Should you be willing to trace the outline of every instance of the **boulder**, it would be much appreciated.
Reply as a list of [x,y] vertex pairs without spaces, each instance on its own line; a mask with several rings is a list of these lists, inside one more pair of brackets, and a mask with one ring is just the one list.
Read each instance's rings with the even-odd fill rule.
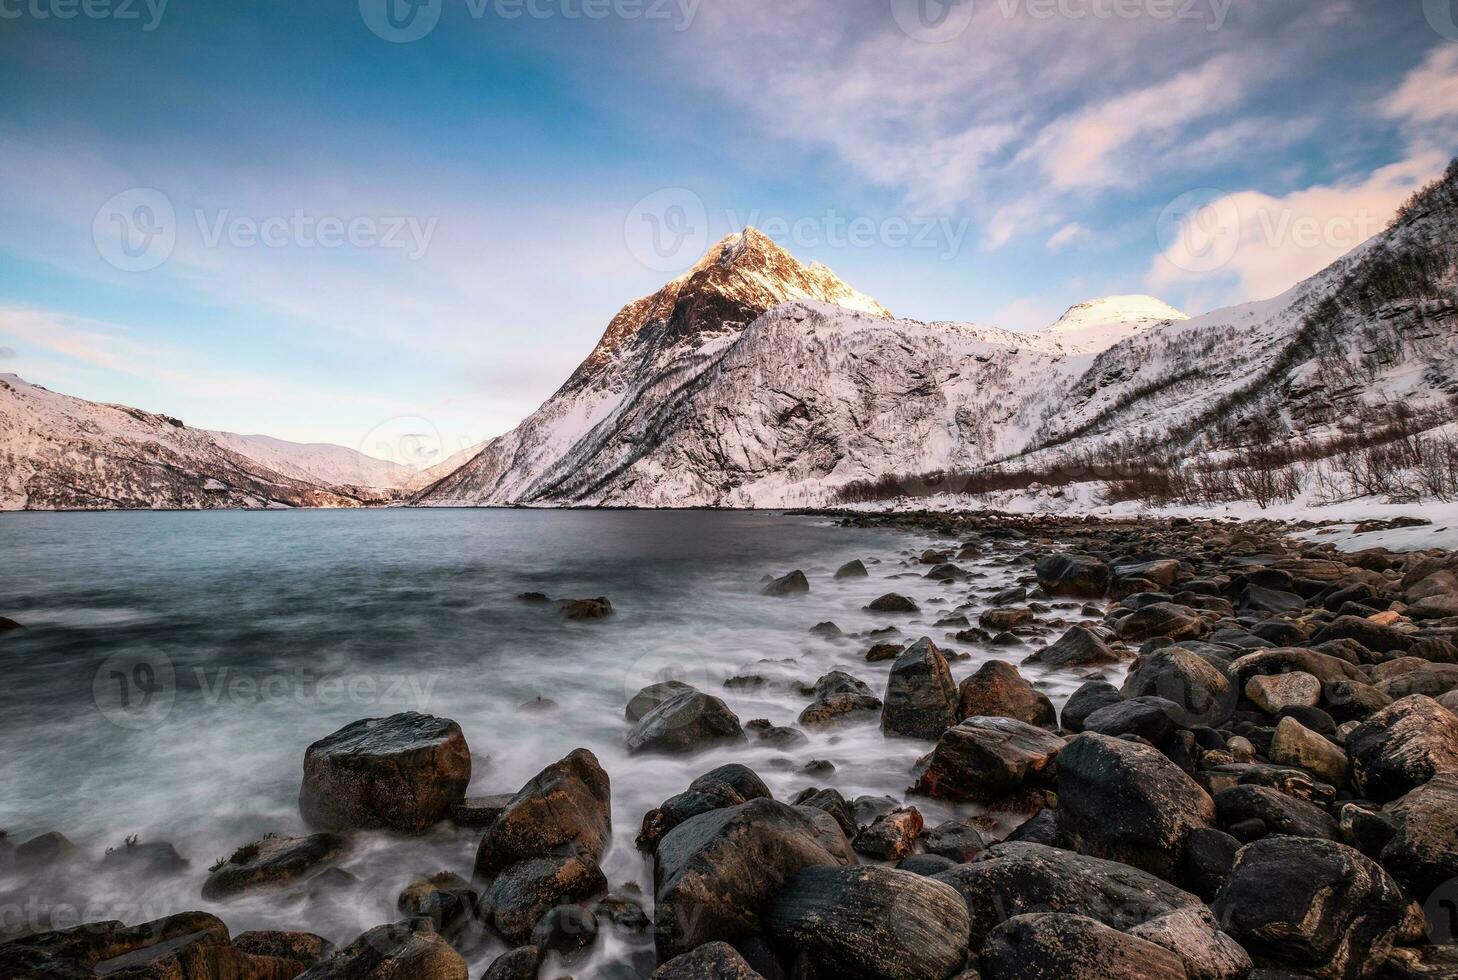
[[929,854],[944,857],[958,864],[970,861],[987,849],[994,841],[982,827],[970,820],[962,819],[950,819],[939,824],[926,832],[922,843]]
[[798,724],[810,728],[824,728],[865,723],[875,720],[883,708],[881,700],[870,694],[848,693],[831,694],[814,702],[805,708],[798,717]]
[[939,881],[908,872],[878,867],[808,867],[792,875],[770,902],[764,919],[770,938],[799,969],[808,966],[819,976],[867,976],[898,980],[944,980],[960,970],[967,956],[969,927],[967,906],[957,891]]
[[1078,852],[1122,862],[1172,881],[1186,836],[1192,831],[1212,825],[1216,806],[1204,790],[1158,750],[1143,744],[1086,732],[1074,738],[1058,757],[1059,824],[1062,832]]
[[1312,838],[1273,836],[1242,848],[1231,876],[1211,907],[1226,931],[1250,953],[1259,967],[1300,971],[1322,978],[1357,978],[1371,976],[1383,963],[1408,912],[1408,903],[1396,881],[1376,863],[1344,844]]
[[1035,617],[1031,609],[1023,608],[995,608],[984,611],[979,617],[979,625],[990,630],[997,631],[1008,630],[1032,623]]
[[721,745],[745,741],[745,734],[738,718],[720,698],[695,691],[678,695],[658,705],[641,718],[627,737],[627,747],[630,753],[653,752],[672,754],[688,754]]
[[1103,708],[1119,703],[1122,699],[1119,689],[1106,681],[1095,680],[1087,682],[1078,688],[1065,704],[1061,716],[1061,724],[1064,730],[1076,734],[1083,731],[1087,718]]
[[645,814],[637,843],[640,849],[652,852],[662,836],[690,818],[713,810],[739,805],[751,799],[772,798],[772,794],[759,777],[747,767],[737,764],[731,764],[718,768],[695,779],[686,792],[677,795]]
[[539,972],[544,956],[544,950],[534,946],[522,946],[504,953],[493,961],[480,980],[538,980]]
[[1281,719],[1276,728],[1269,754],[1271,761],[1279,765],[1297,766],[1310,772],[1326,783],[1338,788],[1346,786],[1350,767],[1346,753],[1327,738],[1305,727],[1294,717],[1287,716]]
[[1243,980],[1251,973],[1253,965],[1249,955],[1232,939],[1220,930],[1212,912],[1206,907],[1193,906],[1180,909],[1129,929],[1129,934],[1171,951],[1184,961],[1189,980]]
[[810,587],[807,579],[802,571],[795,570],[769,583],[763,588],[762,593],[767,596],[785,596],[810,593]]
[[1205,620],[1192,609],[1169,602],[1159,602],[1142,607],[1117,622],[1115,628],[1120,638],[1132,642],[1141,642],[1155,638],[1165,638],[1177,641],[1197,638],[1207,631]]
[[[418,931],[405,924],[390,924],[371,929],[327,959],[300,975],[299,980],[469,980],[469,971],[464,960],[445,940],[428,929]],[[190,978],[190,973],[176,976]]]
[[807,867],[840,865],[840,861],[822,846],[816,825],[795,807],[767,799],[756,799],[737,807],[713,811],[691,818],[664,836],[655,854],[655,942],[660,959],[668,960],[715,940],[734,941],[759,934],[765,907],[792,874]]
[[[1396,823],[1396,832],[1381,852],[1381,864],[1421,900],[1458,880],[1458,775],[1442,774],[1416,788],[1384,809]],[[1450,900],[1458,896],[1447,895]]]
[[1394,703],[1375,714],[1347,734],[1346,745],[1352,768],[1352,782],[1364,797],[1379,802],[1388,802],[1402,796],[1440,774],[1458,774],[1458,718],[1431,698],[1416,694]]
[[1368,676],[1351,663],[1333,656],[1305,648],[1278,648],[1246,654],[1235,661],[1231,667],[1238,687],[1243,690],[1252,677],[1260,675],[1275,675],[1300,671],[1313,675],[1324,683],[1341,680],[1349,680],[1365,683],[1369,682]]
[[1177,729],[1175,718],[1184,718],[1184,709],[1172,702],[1156,697],[1140,697],[1117,702],[1092,713],[1083,721],[1083,731],[1117,737],[1129,735],[1136,736],[1158,746],[1164,746],[1170,742]]
[[1265,833],[1255,835],[1275,834],[1338,840],[1337,822],[1322,808],[1267,787],[1255,785],[1240,785],[1217,793],[1214,798],[1220,824],[1227,829],[1252,821],[1258,821],[1264,825]]
[[915,807],[902,807],[879,817],[869,826],[856,835],[853,845],[855,852],[877,860],[891,862],[898,861],[912,852],[924,827],[923,817]]
[[514,863],[551,854],[578,854],[593,862],[600,861],[611,836],[611,795],[609,778],[591,752],[581,748],[543,770],[520,790],[484,834],[477,851],[475,870],[478,878],[489,879]]
[[1214,726],[1225,721],[1234,709],[1236,700],[1229,678],[1205,659],[1188,650],[1174,647],[1139,656],[1134,662],[1121,689],[1124,698],[1157,697],[1179,706],[1179,721],[1185,728],[1200,725]]
[[986,663],[974,674],[964,679],[959,687],[958,718],[963,719],[974,716],[1011,718],[1036,726],[1051,729],[1057,728],[1057,714],[1049,698],[1037,690],[1011,665],[1002,661],[993,660]]
[[1103,860],[1036,843],[1006,842],[992,845],[977,859],[935,876],[961,894],[969,909],[971,950],[978,951],[994,928],[1009,918],[1029,912],[1064,912],[1091,917],[1115,929],[1125,930],[1182,908],[1202,906],[1200,899],[1159,878],[1120,863]]
[[211,901],[223,900],[253,889],[291,883],[323,867],[345,852],[347,841],[334,833],[319,833],[301,838],[270,836],[242,847],[212,869],[202,888],[202,897]]
[[494,794],[489,796],[475,797],[467,797],[461,802],[452,806],[449,814],[451,822],[457,826],[478,829],[489,827],[512,800],[512,794]]
[[1269,714],[1276,715],[1287,707],[1316,707],[1321,701],[1323,685],[1315,676],[1301,671],[1295,671],[1290,673],[1271,675],[1256,675],[1245,684],[1245,696],[1259,708]]
[[1013,719],[973,717],[944,732],[911,790],[914,793],[945,800],[994,804],[1029,786],[1049,785],[1053,764],[1065,746],[1063,739],[1042,729]]
[[1114,574],[1121,578],[1142,578],[1152,581],[1162,588],[1168,588],[1180,577],[1182,570],[1180,561],[1176,559],[1156,559],[1149,561],[1116,565],[1113,570]]
[[1165,948],[1123,932],[1116,931],[1091,918],[1057,913],[1036,913],[1011,918],[991,934],[980,958],[980,976],[985,980],[1105,980],[1116,977],[1134,980],[1189,980],[1182,958]]
[[834,577],[837,580],[868,577],[868,572],[866,567],[862,561],[858,560],[853,560],[844,564],[835,572]]
[[246,932],[233,937],[233,947],[252,956],[265,957],[290,961],[309,967],[329,956],[335,951],[334,945],[321,937],[310,933],[260,930]]
[[1375,685],[1380,692],[1393,700],[1399,700],[1417,693],[1436,699],[1458,689],[1458,664],[1425,663],[1417,668],[1399,676],[1380,681]]
[[878,598],[870,603],[866,608],[871,611],[885,613],[915,613],[919,611],[919,607],[911,598],[895,593],[889,593]]
[[1072,626],[1056,642],[1031,655],[1025,662],[1060,668],[1090,667],[1112,665],[1124,659],[1094,633],[1082,626]]
[[1107,593],[1112,577],[1112,569],[1105,562],[1090,556],[1069,554],[1045,557],[1035,564],[1034,570],[1041,588],[1050,596],[1094,599],[1103,597]]
[[1240,594],[1236,603],[1240,611],[1247,614],[1267,614],[1300,613],[1306,609],[1306,600],[1294,593],[1266,588],[1249,583]]
[[886,736],[935,740],[957,721],[956,713],[958,693],[945,658],[930,639],[922,638],[905,651],[893,664],[884,697],[881,729]]
[[531,931],[531,945],[546,952],[556,953],[565,957],[570,957],[596,942],[599,932],[598,918],[594,911],[578,905],[559,905],[541,917]]
[[605,894],[608,889],[606,880],[596,861],[584,855],[569,854],[531,858],[517,862],[502,871],[493,879],[482,904],[482,914],[502,936],[515,945],[525,945],[531,940],[534,927],[553,909],[564,904],[586,903]]
[[207,979],[242,976],[259,980],[289,980],[304,971],[306,964],[293,959],[253,954],[230,943],[228,929],[221,920],[204,912],[185,912],[129,928],[116,920],[88,923],[66,929],[32,934],[0,946],[0,975],[9,980],[86,980],[100,976],[131,980],[169,980],[174,977]]
[[725,942],[709,942],[670,960],[652,973],[649,980],[763,980],[762,975],[754,970],[734,948]]
[[1318,630],[1310,639],[1314,646],[1333,640],[1346,639],[1354,640],[1367,649],[1378,653],[1405,652],[1412,646],[1413,638],[1389,626],[1381,626],[1363,617],[1351,615],[1342,615]]
[[684,682],[676,680],[669,680],[644,687],[629,701],[625,709],[625,717],[628,722],[635,723],[663,703],[679,695],[697,691],[694,687]]
[[560,600],[559,606],[562,617],[570,621],[589,621],[605,619],[615,614],[610,601],[604,597],[586,599]]
[[[829,813],[847,835],[855,835],[858,831],[858,824],[855,811],[838,790],[832,789],[818,789],[811,787],[794,796],[791,801],[793,805],[814,808]],[[886,813],[895,808],[893,800],[893,806],[887,809]],[[883,812],[875,816],[884,816]]]
[[312,744],[306,752],[299,801],[301,814],[309,825],[328,830],[384,829],[407,834],[420,834],[447,816],[452,805],[462,802],[471,777],[471,753],[458,723],[409,711],[386,718],[360,720]]
[[418,927],[425,924],[450,941],[458,937],[471,924],[480,895],[468,882],[447,870],[430,877],[417,880],[406,887],[397,898],[397,909],[409,923]]

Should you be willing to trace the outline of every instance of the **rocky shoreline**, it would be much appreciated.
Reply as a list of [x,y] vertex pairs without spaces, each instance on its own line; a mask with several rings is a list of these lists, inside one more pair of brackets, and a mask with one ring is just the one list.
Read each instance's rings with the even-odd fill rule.
[[[1084,978],[1458,978],[1458,557],[1444,551],[1339,553],[1273,522],[1044,518],[950,513],[832,514],[846,525],[897,528],[942,540],[900,568],[936,584],[946,599],[926,637],[898,629],[921,610],[915,598],[891,591],[868,604],[887,627],[852,637],[830,622],[804,624],[814,642],[864,646],[864,664],[890,666],[883,686],[838,669],[804,685],[804,708],[794,725],[741,719],[716,695],[673,680],[645,687],[624,706],[624,741],[631,754],[681,756],[761,740],[793,748],[812,733],[879,725],[883,737],[926,747],[895,798],[843,796],[829,762],[805,761],[806,789],[779,800],[747,765],[719,765],[643,816],[637,842],[650,870],[651,896],[603,874],[614,821],[612,780],[591,750],[574,751],[513,792],[471,798],[472,752],[456,722],[415,713],[359,721],[318,740],[304,752],[298,808],[313,833],[248,842],[212,868],[199,896],[211,903],[251,894],[343,902],[358,883],[336,865],[365,831],[407,838],[446,829],[475,851],[454,869],[431,870],[403,887],[375,926],[339,950],[311,932],[231,932],[217,915],[189,911],[141,924],[104,921],[23,934],[0,946],[0,978],[464,980],[483,949],[504,949],[479,976],[495,979],[547,977]],[[75,847],[55,832],[16,844],[0,836],[0,873],[34,892]],[[163,871],[187,866],[168,845],[132,842],[105,857]],[[794,570],[765,577],[766,603],[833,584]],[[612,614],[605,599],[558,603],[563,617],[587,622]],[[1039,687],[1050,670],[1083,682],[1059,707]],[[1012,586],[982,586],[970,563],[1007,570]],[[967,671],[959,646],[1000,654]],[[865,578],[865,562],[849,562],[835,578]]]

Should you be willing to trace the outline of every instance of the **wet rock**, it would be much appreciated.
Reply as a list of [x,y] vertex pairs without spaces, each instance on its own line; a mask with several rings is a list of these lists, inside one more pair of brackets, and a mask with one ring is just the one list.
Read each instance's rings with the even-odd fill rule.
[[877,662],[894,661],[906,650],[905,644],[893,643],[880,643],[872,646],[865,655],[865,661],[870,662]]
[[974,674],[964,679],[959,688],[958,719],[964,719],[975,716],[1012,718],[1036,726],[1051,729],[1057,728],[1056,712],[1050,700],[1024,679],[1016,668],[1004,662],[995,660],[988,662]]
[[984,611],[979,617],[979,625],[987,629],[997,631],[1009,630],[1014,628],[1032,623],[1035,617],[1031,609],[1021,608],[996,608]]
[[967,572],[957,565],[950,563],[943,563],[935,566],[928,571],[924,577],[931,580],[942,582],[952,582],[968,578]]
[[802,571],[795,570],[780,578],[776,579],[765,586],[761,593],[767,596],[786,596],[810,593],[810,587],[807,579]]
[[1339,788],[1346,785],[1350,766],[1345,752],[1325,737],[1307,728],[1294,718],[1287,716],[1278,723],[1269,754],[1272,762],[1281,765],[1297,766],[1312,773],[1325,782]]
[[763,980],[762,975],[754,970],[734,948],[725,942],[709,942],[670,960],[654,971],[649,980],[736,980]]
[[848,865],[859,864],[859,859],[851,841],[854,831],[849,834],[841,825],[835,815],[815,807],[802,805],[796,807],[814,826],[819,843],[839,864]]
[[1316,977],[1351,978],[1371,976],[1385,959],[1407,914],[1408,903],[1397,884],[1380,866],[1353,849],[1336,842],[1306,838],[1274,836],[1258,841],[1241,850],[1231,877],[1211,907],[1227,932],[1250,953],[1259,967],[1308,971]]
[[80,857],[78,849],[65,835],[58,832],[47,832],[30,839],[14,847],[11,857],[17,869],[23,872],[29,873],[52,868]]
[[1177,878],[1180,885],[1207,901],[1213,900],[1228,879],[1241,844],[1237,839],[1219,829],[1196,829],[1187,836],[1181,852]]
[[599,862],[611,836],[610,780],[593,754],[580,748],[558,762],[548,766],[521,789],[485,833],[478,848],[475,867],[478,878],[489,879],[516,862],[552,854],[574,853]]
[[1059,824],[1062,832],[1078,852],[1122,862],[1173,881],[1185,838],[1194,830],[1212,825],[1216,813],[1213,801],[1195,782],[1157,750],[1146,745],[1086,732],[1074,738],[1058,757]]
[[1220,825],[1228,830],[1251,821],[1258,821],[1265,829],[1254,837],[1277,834],[1334,840],[1338,839],[1337,823],[1325,810],[1308,802],[1291,797],[1271,788],[1253,785],[1241,785],[1219,792],[1214,798]]
[[1040,786],[1048,783],[1052,765],[1066,745],[1062,739],[1044,730],[1013,719],[972,717],[943,733],[911,792],[935,798],[961,802],[995,803],[1029,786]]
[[923,845],[928,853],[947,858],[958,864],[970,861],[987,849],[994,842],[988,833],[971,821],[963,819],[950,819],[927,831],[923,839]]
[[1037,562],[1034,569],[1040,586],[1048,595],[1062,597],[1095,599],[1103,597],[1107,593],[1112,577],[1112,571],[1106,563],[1095,558],[1082,555],[1060,555],[1045,557]]
[[1315,676],[1300,671],[1275,675],[1260,675],[1250,678],[1245,687],[1245,696],[1258,707],[1269,714],[1276,715],[1284,708],[1301,706],[1314,707],[1320,703],[1322,692],[1322,684]]
[[1182,573],[1180,560],[1171,559],[1158,559],[1138,563],[1115,565],[1114,574],[1122,578],[1146,578],[1165,588],[1172,586]]
[[1196,654],[1177,646],[1140,656],[1133,664],[1120,692],[1126,698],[1157,697],[1180,706],[1179,720],[1184,727],[1220,724],[1234,711],[1236,698],[1229,679],[1224,673]]
[[162,842],[143,843],[129,838],[121,847],[107,850],[100,865],[104,871],[121,871],[143,875],[165,875],[181,873],[190,866],[190,862],[183,858],[170,843]]
[[868,572],[863,562],[859,560],[853,560],[841,566],[835,573],[834,578],[840,580],[855,578],[864,578],[868,576]]
[[662,838],[655,856],[655,940],[660,959],[668,960],[715,940],[733,941],[758,934],[764,909],[789,876],[807,867],[840,864],[821,844],[816,826],[793,806],[759,798],[737,807],[706,813],[686,821]]
[[1249,975],[1253,967],[1250,957],[1235,941],[1221,931],[1213,915],[1207,907],[1188,907],[1131,928],[1129,934],[1162,947],[1174,953],[1184,961],[1189,980],[1242,980]]
[[919,611],[917,604],[908,597],[894,593],[889,593],[878,598],[869,604],[866,608],[871,611],[885,613],[915,613]]
[[1207,631],[1206,622],[1189,608],[1167,602],[1160,602],[1145,606],[1118,621],[1115,628],[1120,638],[1132,642],[1140,642],[1154,638],[1165,638],[1173,640],[1196,639]]
[[1381,862],[1395,877],[1421,899],[1434,894],[1441,888],[1458,879],[1458,776],[1443,773],[1417,788],[1386,808],[1386,814],[1395,821],[1396,831],[1381,851]]
[[797,729],[790,727],[773,725],[765,719],[758,719],[750,722],[745,726],[746,730],[752,734],[756,740],[781,748],[787,748],[808,742],[807,736]]
[[924,827],[922,815],[915,807],[903,807],[878,818],[869,826],[856,835],[853,843],[854,851],[877,860],[895,862],[911,853]]
[[804,727],[821,728],[867,723],[876,719],[882,709],[882,701],[871,694],[850,693],[831,694],[807,706],[798,717],[798,723]]
[[1087,718],[1103,708],[1119,703],[1122,699],[1119,689],[1108,682],[1095,680],[1087,682],[1078,688],[1065,704],[1061,717],[1061,725],[1066,731],[1077,734],[1083,731]]
[[256,888],[281,885],[295,881],[319,869],[342,854],[346,847],[345,839],[333,833],[321,833],[299,838],[270,836],[242,847],[212,869],[202,888],[202,897],[211,901],[222,900]]
[[470,980],[466,962],[439,936],[430,931],[417,931],[404,924],[390,924],[371,929],[353,942],[300,976],[299,980]]
[[821,789],[809,788],[793,797],[791,801],[794,805],[811,807],[829,813],[847,835],[855,835],[858,831],[858,821],[856,812],[839,791],[833,789]]
[[980,958],[980,972],[984,980],[1106,980],[1113,977],[1136,978],[1140,980],[1188,980],[1183,959],[1163,947],[1110,928],[1090,918],[1054,913],[1038,913],[1015,917],[1002,925],[990,936]]
[[325,959],[335,951],[334,945],[321,937],[312,933],[260,930],[242,933],[232,938],[232,944],[234,948],[252,956],[265,957],[293,962],[309,967]]
[[507,952],[496,958],[483,975],[481,980],[537,980],[544,955],[543,950],[533,946],[523,946]]
[[1348,734],[1346,745],[1352,768],[1352,782],[1364,797],[1380,802],[1387,802],[1404,795],[1437,775],[1458,773],[1458,718],[1430,698],[1415,695],[1396,702],[1372,716]]
[[1390,627],[1380,626],[1363,617],[1343,615],[1320,629],[1311,638],[1312,645],[1318,645],[1333,640],[1346,639],[1354,640],[1365,648],[1379,653],[1406,652],[1414,642],[1410,636]]
[[1058,827],[1056,810],[1046,806],[1014,829],[1006,838],[1006,842],[1019,842],[1040,844],[1051,847],[1061,847],[1065,845]]
[[744,742],[745,736],[738,718],[720,698],[698,692],[688,692],[660,704],[640,719],[626,740],[629,753],[652,752],[683,754],[699,751],[718,745]]
[[610,601],[604,597],[587,599],[563,600],[560,604],[560,611],[563,618],[570,621],[592,621],[605,619],[612,616],[615,612]]
[[1066,668],[1103,666],[1118,663],[1123,659],[1095,634],[1084,627],[1076,626],[1070,628],[1054,643],[1027,658],[1026,663],[1035,663],[1051,667]]
[[1375,686],[1382,693],[1395,701],[1418,693],[1436,699],[1458,689],[1458,664],[1424,663],[1415,669],[1402,675],[1378,682]]
[[946,660],[929,638],[922,638],[905,651],[893,664],[884,699],[881,729],[886,736],[935,740],[956,722],[958,692]]
[[1314,650],[1298,648],[1280,648],[1247,654],[1234,661],[1231,668],[1238,686],[1243,690],[1252,677],[1260,675],[1276,675],[1299,671],[1313,675],[1324,683],[1342,680],[1351,680],[1367,684],[1370,678],[1354,665],[1338,658]]
[[772,794],[759,777],[747,767],[737,764],[730,764],[716,769],[697,778],[690,785],[687,791],[671,798],[645,815],[637,843],[641,850],[652,851],[664,835],[688,819],[710,811],[740,805],[752,799],[772,798]]
[[1237,601],[1237,606],[1242,613],[1268,614],[1301,613],[1306,609],[1306,600],[1299,595],[1290,592],[1264,588],[1250,583],[1241,593]]
[[117,921],[94,922],[60,930],[32,934],[0,946],[0,975],[12,980],[83,980],[101,975],[145,979],[184,976],[186,970],[209,970],[208,977],[221,973],[284,980],[302,971],[299,963],[255,957],[230,945],[227,927],[213,915],[189,911],[130,928]]
[[0,633],[25,628],[19,623],[12,619],[4,617],[0,617]]
[[829,672],[818,679],[811,690],[811,696],[817,700],[833,695],[846,693],[855,694],[872,694],[871,689],[866,683],[845,671],[836,669]]
[[468,882],[447,870],[428,878],[417,880],[406,887],[397,898],[397,909],[405,919],[413,925],[427,925],[449,941],[459,936],[471,924],[480,895]]
[[1426,946],[1393,949],[1377,976],[1382,980],[1451,980],[1458,975],[1458,946],[1446,945],[1430,945]]
[[644,687],[630,699],[625,709],[625,719],[632,723],[636,723],[658,706],[682,694],[697,692],[695,687],[684,682],[676,680],[669,680]]
[[518,594],[517,599],[523,603],[532,604],[547,604],[551,602],[550,597],[544,593],[533,591]]
[[1141,697],[1117,702],[1092,713],[1083,722],[1083,731],[1116,737],[1131,735],[1136,736],[1158,746],[1164,746],[1170,742],[1176,730],[1175,718],[1184,718],[1184,710],[1178,705],[1157,697]]
[[896,869],[927,877],[932,877],[955,867],[957,862],[940,855],[924,853],[908,855],[896,863]]
[[599,928],[596,916],[592,911],[575,905],[563,905],[550,910],[538,921],[531,934],[531,945],[541,950],[569,956],[593,945],[598,938]]
[[817,624],[811,628],[809,632],[814,635],[829,639],[838,639],[845,635],[838,625],[831,621],[826,621]]
[[410,712],[385,718],[360,720],[310,745],[304,758],[304,775],[299,797],[300,812],[309,825],[329,830],[383,829],[408,834],[420,834],[447,816],[452,805],[462,802],[471,777],[471,754],[459,725],[447,719]]
[[764,921],[772,941],[790,958],[824,976],[871,976],[897,980],[943,980],[960,969],[967,956],[968,922],[966,905],[955,890],[936,880],[908,872],[878,867],[809,867],[791,876],[769,905]]
[[457,826],[475,829],[483,829],[490,826],[512,800],[512,793],[477,797],[469,797],[451,807],[449,813],[450,821]]
[[608,889],[606,879],[595,861],[585,856],[569,855],[532,858],[515,863],[496,876],[482,904],[482,913],[499,933],[514,945],[525,945],[530,940],[533,929],[550,910],[564,904],[586,903],[605,894]]

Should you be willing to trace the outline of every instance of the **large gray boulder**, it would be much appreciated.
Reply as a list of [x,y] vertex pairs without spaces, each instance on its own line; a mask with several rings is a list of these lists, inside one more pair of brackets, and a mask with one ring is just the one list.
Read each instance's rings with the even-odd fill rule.
[[746,738],[739,719],[720,698],[695,691],[679,694],[657,705],[639,720],[627,738],[627,746],[630,753],[655,752],[670,754],[685,754],[699,751],[719,745],[743,742]]
[[1182,958],[1173,952],[1142,939],[1112,929],[1090,918],[1056,913],[1039,913],[1014,917],[999,927],[990,937],[979,961],[982,980],[1109,980],[1116,977],[1132,980],[1189,980]]
[[1040,587],[1050,596],[1081,598],[1101,598],[1107,593],[1112,577],[1112,570],[1108,564],[1090,556],[1069,554],[1045,557],[1037,562],[1034,568]]
[[945,658],[929,638],[922,638],[900,655],[893,664],[883,700],[881,731],[888,736],[935,740],[957,722],[958,691]]
[[1054,762],[1065,745],[1063,739],[1043,729],[1009,718],[972,717],[943,732],[911,792],[935,798],[961,802],[995,803],[1030,786],[1051,787]]
[[1057,727],[1057,714],[1049,698],[1034,688],[1020,673],[1017,668],[1003,661],[991,660],[962,681],[959,687],[958,719],[976,716],[1010,718],[1051,730]]
[[1387,802],[1402,796],[1440,774],[1458,774],[1458,717],[1432,699],[1422,695],[1414,695],[1396,702],[1373,715],[1350,732],[1345,742],[1352,769],[1351,780],[1362,796],[1380,802]]
[[600,861],[611,837],[611,793],[609,777],[589,750],[579,749],[546,768],[526,784],[486,830],[477,851],[475,868],[478,878],[490,878],[516,862],[554,854],[577,854],[593,862]]

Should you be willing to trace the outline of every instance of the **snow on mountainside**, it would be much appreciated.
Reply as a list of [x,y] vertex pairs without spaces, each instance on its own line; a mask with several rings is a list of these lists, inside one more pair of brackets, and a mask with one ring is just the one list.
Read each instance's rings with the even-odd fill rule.
[[357,507],[369,499],[273,468],[241,451],[237,442],[187,427],[176,419],[120,405],[100,404],[55,393],[10,374],[0,375],[0,510],[161,508],[165,509],[305,507]]
[[1076,305],[1068,310],[1056,323],[1040,332],[1053,336],[1068,349],[1089,352],[1103,351],[1123,340],[1171,322],[1190,319],[1185,313],[1154,297],[1143,295],[1113,296]]
[[208,432],[219,445],[259,462],[279,473],[300,480],[327,486],[383,489],[405,487],[419,475],[414,469],[395,463],[375,458],[345,447],[331,444],[299,444],[261,435],[246,436],[223,432]]

